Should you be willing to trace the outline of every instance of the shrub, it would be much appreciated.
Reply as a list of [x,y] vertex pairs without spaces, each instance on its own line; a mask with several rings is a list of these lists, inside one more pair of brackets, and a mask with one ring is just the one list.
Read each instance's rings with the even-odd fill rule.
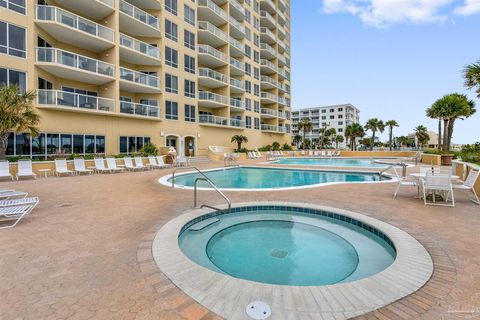
[[280,149],[280,145],[279,143],[275,141],[276,142],[273,142],[271,146],[273,151],[278,151]]
[[267,151],[271,151],[272,150],[272,146],[271,145],[267,145],[262,147],[261,146],[258,150],[263,152]]
[[462,160],[463,161],[473,163],[480,164],[480,142],[476,142],[475,144],[467,145],[463,146],[459,154]]
[[282,150],[286,151],[290,151],[292,150],[292,146],[286,143],[282,146]]
[[158,148],[152,143],[146,143],[139,152],[143,155],[149,156],[147,155],[152,155],[156,156],[158,153]]

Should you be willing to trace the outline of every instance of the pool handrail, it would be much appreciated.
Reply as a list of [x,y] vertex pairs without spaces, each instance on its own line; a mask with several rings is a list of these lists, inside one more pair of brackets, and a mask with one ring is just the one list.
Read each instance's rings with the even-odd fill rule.
[[[227,202],[229,211],[231,208],[231,202],[229,198],[222,192],[218,189],[214,183],[209,179],[207,178],[199,177],[195,179],[194,186],[194,207],[197,208],[197,187],[198,181],[204,181],[210,184],[214,189],[217,193],[221,195],[223,199]],[[219,211],[221,211],[222,210],[216,207],[204,204],[200,206],[200,208],[204,208],[205,207]]]

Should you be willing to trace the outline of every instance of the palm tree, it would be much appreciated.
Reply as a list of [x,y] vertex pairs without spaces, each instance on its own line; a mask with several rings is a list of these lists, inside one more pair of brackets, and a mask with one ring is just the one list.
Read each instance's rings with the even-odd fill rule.
[[294,134],[293,141],[293,142],[298,149],[298,147],[299,145],[302,140],[302,136],[301,136],[297,134],[295,136]]
[[365,133],[363,126],[358,123],[354,123],[349,125],[348,125],[345,130],[345,136],[348,138],[350,145],[352,151],[356,150],[356,139],[364,137]]
[[420,144],[422,150],[424,147],[424,145],[426,142],[427,144],[430,139],[430,138],[427,132],[427,128],[421,124],[414,129],[417,140]]
[[336,135],[334,139],[336,145],[336,149],[338,149],[339,143],[345,142],[344,141],[344,136],[340,135]]
[[370,145],[370,151],[372,151],[374,145],[376,132],[378,131],[382,133],[384,133],[383,132],[385,128],[385,124],[380,120],[376,118],[373,118],[368,120],[365,126],[365,129],[371,131],[372,133],[371,139],[372,143]]
[[480,60],[476,63],[474,63],[466,66],[463,71],[465,80],[465,86],[469,89],[473,89],[475,86],[476,88],[477,97],[480,98]]
[[400,144],[400,146],[408,146],[408,145],[411,141],[411,139],[409,137],[405,136],[400,136],[396,138],[398,144]]
[[0,159],[5,159],[5,155],[9,136],[11,132],[25,132],[31,136],[37,136],[39,133],[38,125],[40,121],[40,116],[33,110],[33,102],[35,98],[35,92],[31,91],[19,94],[20,91],[18,85],[12,85],[8,86],[0,86]]
[[248,138],[246,136],[242,135],[235,135],[231,138],[231,142],[233,142],[237,143],[237,151],[239,151],[243,148],[241,148],[243,142],[247,143],[248,142]]
[[393,127],[398,127],[399,125],[396,120],[390,120],[385,123],[385,124],[389,129],[389,150],[391,151],[393,147]]
[[427,117],[431,118],[432,119],[438,119],[438,150],[442,150],[443,149],[442,138],[442,116],[440,110],[437,105],[433,105],[427,109],[426,112]]
[[[308,119],[303,119],[299,121],[297,125],[298,130],[301,130],[303,133],[303,141],[305,145],[305,139],[306,133],[311,131],[313,127],[313,126],[312,122]],[[304,145],[303,148],[305,147]]]

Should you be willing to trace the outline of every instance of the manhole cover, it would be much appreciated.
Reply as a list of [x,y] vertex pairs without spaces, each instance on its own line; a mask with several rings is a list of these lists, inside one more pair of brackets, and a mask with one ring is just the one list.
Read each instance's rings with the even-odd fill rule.
[[246,310],[247,315],[252,319],[257,320],[263,320],[269,318],[271,315],[271,309],[269,305],[263,302],[259,301],[255,301],[247,305]]
[[283,250],[277,249],[273,249],[270,253],[271,256],[280,259],[284,259],[288,254],[288,252]]

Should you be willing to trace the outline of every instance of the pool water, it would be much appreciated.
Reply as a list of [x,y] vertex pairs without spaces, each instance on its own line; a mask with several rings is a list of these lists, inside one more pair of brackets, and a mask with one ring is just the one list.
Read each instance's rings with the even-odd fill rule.
[[[376,173],[363,173],[340,171],[339,172],[331,171],[288,169],[265,168],[253,167],[237,167],[233,168],[221,169],[204,172],[213,182],[219,189],[262,189],[299,187],[316,185],[335,182],[376,182],[389,179]],[[197,173],[190,173],[175,176],[175,184],[184,186],[193,187],[195,179],[202,176]],[[205,188],[211,188],[206,182],[199,181],[198,186]],[[167,181],[171,184],[171,178]]]
[[217,272],[243,279],[269,284],[302,286],[321,285],[349,282],[370,276],[383,270],[393,263],[396,254],[394,248],[383,239],[372,232],[344,220],[321,215],[296,211],[292,208],[284,210],[265,208],[260,210],[254,207],[240,212],[220,214],[193,222],[184,227],[179,237],[179,246],[186,256],[198,264]]
[[285,158],[283,159],[279,159],[276,163],[280,164],[289,165],[319,166],[345,167],[350,167],[373,168],[384,168],[388,167],[388,164],[377,163],[373,160],[387,160],[391,161],[393,159],[377,159],[345,158]]

